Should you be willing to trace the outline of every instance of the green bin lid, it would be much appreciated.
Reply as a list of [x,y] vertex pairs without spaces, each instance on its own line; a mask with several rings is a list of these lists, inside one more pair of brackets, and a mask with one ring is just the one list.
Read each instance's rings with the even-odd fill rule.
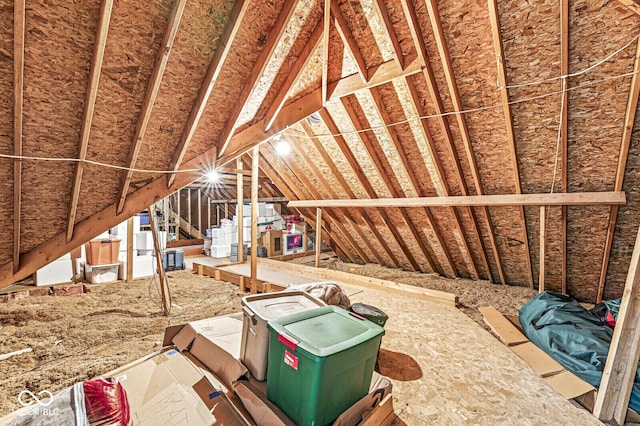
[[270,329],[284,338],[288,347],[294,346],[296,350],[301,349],[315,356],[324,357],[349,349],[384,334],[384,329],[378,325],[358,315],[335,306],[326,306],[301,312],[271,320],[267,324]]

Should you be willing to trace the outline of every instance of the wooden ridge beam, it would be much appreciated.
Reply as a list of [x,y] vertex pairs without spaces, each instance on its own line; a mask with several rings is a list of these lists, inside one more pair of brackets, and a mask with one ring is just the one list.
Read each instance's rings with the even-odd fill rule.
[[[314,134],[308,123],[302,121],[301,124],[305,132],[310,138],[311,141],[329,168],[336,179],[349,197],[355,198],[355,195],[343,175],[338,170],[333,160],[326,150],[322,145],[320,141]],[[378,231],[364,211],[356,210],[364,222],[368,227],[391,260],[391,261],[397,268],[401,266]],[[374,249],[370,241],[365,237],[365,243],[380,265],[384,265],[387,263],[379,251]]]
[[[15,0],[14,5],[13,35],[14,37],[14,56],[13,101],[14,113],[13,132],[14,155],[20,157],[23,155],[23,102],[24,80],[24,52],[25,30],[25,0]],[[18,271],[20,264],[21,226],[22,163],[22,159],[14,159],[13,166],[13,272]]]
[[[489,13],[494,47],[495,53],[498,59],[498,74],[499,88],[506,125],[507,138],[509,142],[509,151],[511,162],[511,166],[515,182],[515,190],[517,194],[521,194],[521,183],[517,157],[516,145],[509,94],[507,87],[507,79],[503,45],[497,0],[489,0]],[[534,287],[533,273],[530,255],[529,240],[525,215],[524,207],[520,206],[519,211],[520,220],[523,226],[523,240],[525,244],[524,249],[527,254],[526,259],[530,289]],[[566,206],[563,206],[564,219],[563,258],[563,294],[566,294]],[[563,170],[564,179],[563,184],[564,192],[566,192],[566,163],[564,163]],[[563,122],[565,123],[564,130],[564,151],[566,154],[566,116]],[[561,0],[566,4],[569,0]],[[565,71],[561,72],[565,75]]]
[[[348,145],[344,137],[340,135],[340,131],[327,110],[323,109],[320,113],[322,119],[329,130],[334,135],[334,139],[353,170],[358,180],[370,198],[373,199],[377,198],[377,194]],[[380,214],[385,223],[410,264],[415,271],[420,271],[420,268],[411,251],[406,244],[402,236],[394,225],[385,211],[381,209]]]
[[[483,195],[483,190],[477,165],[473,151],[469,132],[464,118],[460,111],[463,111],[461,99],[455,78],[452,64],[444,36],[444,32],[440,18],[437,5],[437,0],[425,0],[429,14],[431,24],[444,71],[445,77],[451,98],[455,114],[462,136],[463,143],[472,178],[475,186],[476,194]],[[505,280],[501,262],[495,239],[493,227],[487,208],[482,206],[481,212],[486,225],[491,245],[491,247],[502,284],[505,284]],[[483,252],[483,259],[488,276],[491,279],[492,274],[485,254]],[[484,247],[482,240],[478,234],[480,247]],[[472,216],[476,216],[472,210]]]
[[[635,56],[634,67],[625,114],[624,123],[614,187],[614,191],[621,191],[623,187],[630,145],[634,126],[640,91],[640,80],[639,76],[640,70],[640,38],[637,43]],[[610,255],[619,207],[614,205],[611,208],[605,243],[604,253],[597,292],[597,303],[601,302],[603,298]]]
[[[341,101],[355,129],[357,130],[356,135],[365,148],[372,162],[373,162],[387,189],[393,198],[397,198],[405,195],[404,193],[400,194],[395,188],[391,180],[390,173],[395,179],[395,176],[391,168],[384,167],[381,160],[376,153],[371,138],[369,138],[369,132],[364,131],[365,128],[371,128],[370,122],[362,123],[357,116],[349,97],[343,97]],[[419,246],[431,270],[446,275],[440,264],[435,258],[432,249],[429,248],[420,237],[418,230],[405,209],[399,209],[402,215],[404,220],[407,224],[411,233]],[[405,173],[410,177],[413,185],[418,182],[411,179],[416,177],[410,172],[411,168],[403,151],[398,153],[401,159]],[[383,122],[387,123],[388,117],[385,112],[379,109],[380,105],[377,104],[376,96],[372,93],[378,112]],[[431,215],[429,213],[427,220],[432,228],[434,228]],[[392,138],[390,129],[386,128],[388,137]],[[377,142],[376,134],[373,134],[373,140]],[[418,194],[418,189],[414,186],[414,190]],[[397,139],[392,141],[394,144],[399,141]],[[396,150],[400,147],[395,144]]]
[[[126,165],[129,169],[133,169],[135,167],[146,131],[151,115],[160,87],[179,25],[185,8],[186,0],[177,0],[174,5],[169,18],[167,24],[158,52],[153,70],[146,90],[144,99],[137,120],[135,132],[131,143],[129,149]],[[133,170],[124,170],[122,174],[122,178],[119,191],[119,200],[116,209],[119,213],[123,208],[133,174]]]
[[[250,98],[265,71],[268,64],[271,60],[280,41],[299,1],[300,0],[285,0],[281,10],[257,59],[237,100],[221,133],[218,138],[217,146],[219,155],[227,153],[231,139],[238,123],[237,122],[246,104]],[[262,130],[266,127],[263,119],[262,121]]]
[[[323,108],[321,87],[308,94],[284,106],[269,130],[264,132],[265,124],[264,119],[237,133],[231,138],[224,153],[220,151],[216,167],[220,167],[231,162],[238,156],[246,152],[256,145],[261,143],[285,129]],[[418,60],[414,60],[402,70],[397,63],[390,61],[369,69],[369,81],[363,81],[359,74],[348,76],[329,84],[330,99],[337,99],[363,89],[387,83],[396,78],[412,75],[422,71]]]
[[431,197],[399,198],[342,199],[326,200],[304,200],[290,201],[288,205],[295,208],[306,207],[319,207],[323,208],[334,207],[362,208],[433,207],[478,207],[501,206],[562,206],[620,205],[626,203],[626,194],[621,191],[611,191],[607,192],[544,193],[536,194],[512,194],[467,196]]
[[[183,130],[178,144],[174,152],[170,165],[170,170],[174,172],[178,170],[182,162],[199,123],[213,89],[231,49],[233,42],[248,9],[249,1],[241,0],[235,2],[228,21],[222,34],[217,48],[207,70]],[[169,187],[175,178],[175,174],[168,174],[167,183]]]
[[312,57],[313,52],[318,48],[323,41],[321,37],[323,34],[323,27],[320,21],[316,26],[309,39],[297,58],[271,104],[266,111],[264,119],[266,124],[264,130],[267,132],[272,125],[276,117],[281,110],[289,94],[291,89],[298,80],[300,76]]
[[67,225],[67,241],[71,240],[73,235],[82,179],[84,164],[86,157],[92,122],[102,66],[113,4],[113,0],[103,0],[101,4],[100,16],[97,27],[94,49],[89,76],[84,106],[84,111],[79,144],[78,157],[79,161],[77,162],[72,187],[69,206]]

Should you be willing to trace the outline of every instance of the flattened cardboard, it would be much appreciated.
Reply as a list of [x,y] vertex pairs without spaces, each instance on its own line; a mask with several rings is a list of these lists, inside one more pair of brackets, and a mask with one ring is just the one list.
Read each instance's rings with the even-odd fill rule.
[[370,415],[371,411],[376,409],[381,402],[389,395],[391,394],[392,384],[389,379],[374,372],[372,378],[369,393],[344,412],[334,421],[333,426],[354,426],[360,423],[366,415]]
[[591,385],[568,371],[563,371],[561,373],[544,378],[548,383],[558,391],[561,395],[567,399],[570,399],[578,397],[586,393],[594,391],[596,389]]

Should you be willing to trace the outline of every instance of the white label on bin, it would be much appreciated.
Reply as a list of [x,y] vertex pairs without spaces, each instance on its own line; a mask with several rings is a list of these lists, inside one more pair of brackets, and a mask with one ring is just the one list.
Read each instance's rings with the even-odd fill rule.
[[298,357],[290,353],[289,351],[285,350],[284,355],[284,363],[295,370],[298,370]]

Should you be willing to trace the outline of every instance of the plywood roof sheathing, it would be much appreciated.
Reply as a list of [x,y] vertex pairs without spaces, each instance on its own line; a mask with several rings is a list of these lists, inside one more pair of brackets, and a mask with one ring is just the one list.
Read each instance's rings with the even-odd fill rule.
[[378,16],[382,19],[383,23],[384,35],[387,41],[391,46],[394,61],[396,61],[404,70],[404,57],[397,35],[393,29],[387,8],[383,1],[384,0],[373,0],[373,4]]
[[351,53],[356,63],[358,73],[364,81],[368,81],[369,78],[366,63],[359,49],[355,39],[352,33],[349,29],[348,24],[336,0],[331,0],[331,13],[335,19],[335,26],[344,44]]
[[[138,118],[134,137],[131,143],[126,165],[130,169],[135,168],[144,136],[149,122],[154,104],[157,97],[175,37],[177,33],[181,18],[183,14],[186,0],[180,0],[175,2],[162,39],[154,68],[145,93],[145,97]],[[117,213],[122,212],[133,174],[133,170],[125,170],[122,175],[122,180],[119,192],[119,199],[116,209]]]
[[[14,87],[13,99],[14,103],[14,122],[13,131],[14,155],[18,157],[22,157],[23,105],[24,73],[24,49],[25,27],[25,0],[20,0],[14,2],[14,77],[13,81]],[[13,175],[14,179],[13,194],[13,272],[16,273],[20,265],[21,217],[22,169],[22,159],[14,159],[13,164]]]
[[103,0],[101,4],[100,18],[98,24],[93,56],[91,66],[84,107],[84,112],[81,133],[81,138],[79,142],[78,159],[74,176],[69,207],[67,230],[67,241],[70,241],[73,235],[84,165],[84,161],[86,157],[97,94],[106,43],[113,4],[113,0]]
[[[640,91],[640,83],[639,79],[640,67],[640,37],[637,43],[633,73],[625,114],[621,143],[621,147],[618,162],[614,187],[614,191],[622,191],[631,140],[631,138],[634,126]],[[618,205],[612,205],[611,208],[605,243],[604,256],[602,263],[600,276],[597,293],[597,303],[601,302],[603,298],[611,249],[615,230],[619,207]]]

